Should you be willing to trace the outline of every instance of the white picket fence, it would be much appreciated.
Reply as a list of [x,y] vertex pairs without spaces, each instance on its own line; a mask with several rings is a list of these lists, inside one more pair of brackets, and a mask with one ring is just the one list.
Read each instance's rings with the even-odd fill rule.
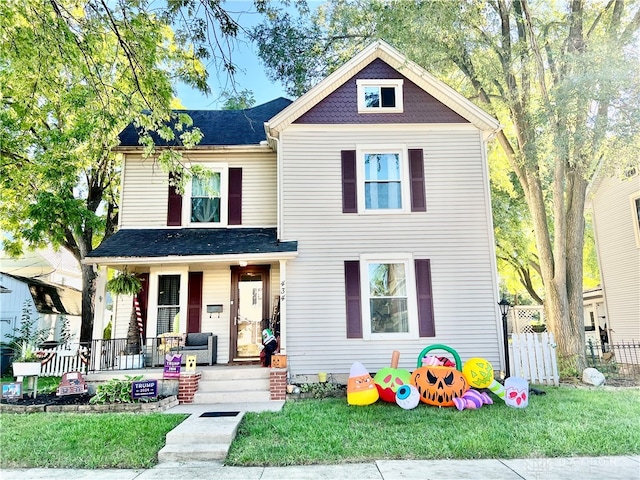
[[537,384],[552,385],[559,386],[559,377],[556,354],[556,345],[553,334],[549,332],[537,333],[524,333],[511,335],[509,363],[511,376],[516,376],[527,379],[530,383]]
[[88,349],[85,347],[76,347],[70,350],[64,346],[60,346],[54,349],[49,349],[41,350],[45,356],[42,362],[40,376],[46,377],[51,376],[61,376],[65,373],[77,371],[83,373],[87,373],[88,355]]

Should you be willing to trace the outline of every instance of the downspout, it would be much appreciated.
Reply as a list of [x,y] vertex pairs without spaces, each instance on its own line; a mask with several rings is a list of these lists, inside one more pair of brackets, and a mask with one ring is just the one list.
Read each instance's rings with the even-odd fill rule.
[[[282,154],[278,138],[271,135],[269,125],[265,123],[265,132],[269,143],[275,146],[276,152],[276,170],[277,184],[277,240],[279,241],[282,237]],[[287,322],[286,307],[286,272],[287,260],[280,260],[280,284],[278,289],[279,293],[280,301],[280,352],[286,355],[287,336],[286,333]]]
[[278,138],[270,134],[270,129],[268,124],[265,124],[265,133],[270,144],[275,144],[276,156],[277,159],[276,164],[277,188],[277,238],[279,241],[282,237],[282,186],[282,154]]

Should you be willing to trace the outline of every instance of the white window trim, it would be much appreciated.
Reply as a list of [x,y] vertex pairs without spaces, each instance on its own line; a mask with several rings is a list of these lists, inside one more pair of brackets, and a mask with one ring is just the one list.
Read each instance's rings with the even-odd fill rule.
[[[363,324],[363,340],[410,340],[419,338],[419,332],[417,302],[417,295],[415,277],[415,268],[412,254],[390,254],[364,254],[360,255],[361,299],[361,304]],[[371,328],[371,318],[369,298],[369,274],[368,269],[370,263],[404,263],[405,265],[407,296],[407,303],[409,328],[409,332],[395,333],[372,333]]]
[[636,192],[630,195],[630,199],[632,218],[632,223],[635,236],[636,244],[637,247],[640,248],[640,228],[637,211],[636,205],[636,201],[640,200],[640,192]]
[[156,338],[158,326],[157,322],[158,304],[158,296],[159,276],[164,275],[180,275],[180,298],[179,325],[180,333],[185,333],[187,324],[188,296],[188,269],[185,265],[184,267],[151,267],[149,278],[149,293],[147,313],[148,317],[147,322],[147,336],[152,336]]
[[[403,113],[403,79],[361,79],[356,80],[357,88],[358,113]],[[377,87],[394,87],[395,91],[395,95],[396,107],[367,107],[365,104],[364,88],[372,86]]]
[[[356,145],[356,171],[358,184],[357,191],[358,213],[363,214],[384,215],[389,214],[408,213],[411,211],[410,206],[410,184],[408,158],[408,149],[406,145],[392,144],[373,144],[371,145]],[[402,209],[366,209],[365,188],[364,154],[375,154],[378,153],[400,153],[400,172]]]
[[224,163],[217,163],[214,165],[205,167],[208,171],[220,173],[220,222],[191,222],[191,207],[192,181],[190,180],[185,186],[185,191],[182,204],[182,210],[183,226],[187,226],[193,228],[206,228],[227,227],[228,225],[228,164]]

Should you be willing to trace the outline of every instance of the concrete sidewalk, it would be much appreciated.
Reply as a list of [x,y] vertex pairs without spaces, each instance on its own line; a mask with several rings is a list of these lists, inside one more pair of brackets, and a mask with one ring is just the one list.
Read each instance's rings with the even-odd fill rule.
[[640,456],[610,456],[606,457],[588,457],[492,460],[381,460],[373,462],[356,464],[273,467],[227,467],[218,462],[181,462],[160,464],[151,469],[121,470],[31,469],[3,469],[1,473],[2,478],[62,480],[150,480],[154,479],[189,480],[211,479],[222,480],[276,480],[281,479],[304,480],[394,480],[398,479],[443,480],[476,479],[499,480],[576,480],[599,479],[640,480]]

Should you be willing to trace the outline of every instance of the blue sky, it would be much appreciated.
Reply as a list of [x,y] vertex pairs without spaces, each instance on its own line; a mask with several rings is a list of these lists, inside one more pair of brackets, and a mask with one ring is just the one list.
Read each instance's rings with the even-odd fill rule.
[[[257,48],[239,35],[240,39],[235,43],[231,58],[238,69],[236,76],[236,91],[247,89],[252,91],[257,105],[265,103],[281,96],[292,98],[286,94],[282,85],[278,82],[273,82],[268,79],[265,73],[265,69],[257,54]],[[209,86],[212,92],[207,96],[187,86],[182,85],[178,86],[177,95],[186,109],[220,109],[223,103],[220,99],[220,93],[231,88],[225,73],[216,71],[215,67],[210,67],[209,72]],[[255,26],[261,21],[262,17],[255,12],[252,1],[236,0],[228,0],[222,4],[226,10],[236,18],[241,26],[248,28]],[[313,0],[308,0],[309,5],[318,5],[322,2]]]

